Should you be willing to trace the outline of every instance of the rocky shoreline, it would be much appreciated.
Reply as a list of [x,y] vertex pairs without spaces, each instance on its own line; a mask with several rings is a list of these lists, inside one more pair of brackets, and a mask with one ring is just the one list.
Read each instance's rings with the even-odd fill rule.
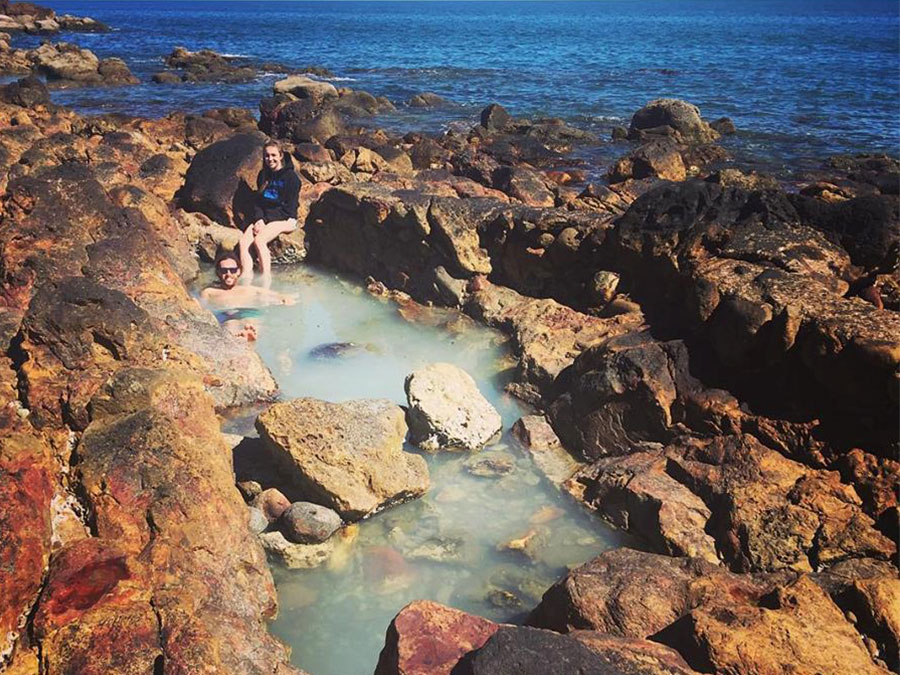
[[[279,244],[282,263],[306,259],[360,279],[373,294],[390,297],[415,315],[422,303],[454,308],[511,336],[519,360],[510,392],[534,405],[538,414],[517,424],[518,438],[551,480],[613,524],[638,536],[648,550],[617,549],[574,570],[546,592],[524,626],[506,626],[425,601],[404,608],[390,625],[377,673],[540,672],[563,662],[586,673],[876,673],[899,668],[900,613],[897,607],[898,366],[900,362],[898,160],[873,156],[833,158],[798,191],[787,191],[773,178],[739,171],[716,141],[734,128],[725,119],[709,124],[689,103],[663,98],[636,112],[629,128],[614,132],[623,152],[602,183],[587,184],[569,154],[575,146],[606,143],[558,120],[516,120],[497,104],[486,107],[476,127],[435,137],[390,134],[364,125],[393,102],[294,74],[260,103],[261,120],[235,108],[162,118],[86,117],[52,104],[45,84],[33,75],[0,88],[0,323],[4,343],[0,411],[0,667],[9,672],[292,673],[288,650],[268,634],[265,621],[277,611],[274,587],[258,532],[289,509],[248,484],[219,429],[217,412],[276,399],[277,383],[251,347],[227,334],[186,291],[202,260],[234,240],[247,215],[264,135],[280,138],[300,163],[302,228]],[[323,401],[277,402],[258,422],[269,462],[298,468],[291,498],[293,536],[308,546],[334,545],[338,525],[423,493],[429,482],[415,458],[399,449],[408,425],[425,445],[469,447],[452,418],[446,425],[371,401],[337,411]],[[351,476],[346,440],[370,453],[368,463],[403,461],[406,474]],[[316,455],[337,457],[325,469],[309,466],[297,443],[319,433]],[[425,372],[407,385],[411,406],[427,399],[434,387]],[[48,20],[37,11],[13,16],[22,27]],[[23,62],[52,79],[30,54],[0,63]],[[172,68],[201,68],[178,52]],[[479,448],[495,429],[492,422],[470,447]],[[256,528],[244,500],[264,513]],[[244,76],[226,68],[219,82]],[[317,504],[338,512],[336,524]]]

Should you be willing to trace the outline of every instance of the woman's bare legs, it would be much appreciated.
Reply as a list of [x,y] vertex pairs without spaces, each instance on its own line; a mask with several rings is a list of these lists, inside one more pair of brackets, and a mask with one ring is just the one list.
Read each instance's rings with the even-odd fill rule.
[[281,234],[292,231],[297,228],[297,223],[296,219],[287,219],[289,220],[275,221],[264,224],[257,234],[253,237],[253,241],[256,247],[260,263],[260,272],[266,278],[271,272],[271,255],[268,249],[268,244]]
[[242,270],[242,278],[247,282],[253,279],[253,263],[250,251],[250,247],[254,239],[254,225],[250,224],[243,232],[239,240],[239,254]]

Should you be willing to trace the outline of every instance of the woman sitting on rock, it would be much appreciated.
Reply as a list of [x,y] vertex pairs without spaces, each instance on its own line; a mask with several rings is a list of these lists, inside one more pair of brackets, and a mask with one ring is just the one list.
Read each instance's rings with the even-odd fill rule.
[[233,250],[218,254],[215,265],[218,284],[201,290],[200,297],[204,304],[213,310],[221,324],[231,333],[237,337],[254,342],[258,336],[258,325],[256,319],[259,315],[258,307],[277,304],[292,305],[297,301],[294,296],[282,294],[269,289],[247,285],[238,285],[242,268],[238,255]]
[[243,233],[239,242],[239,248],[242,267],[248,279],[252,279],[253,263],[250,252],[251,245],[255,246],[259,262],[260,273],[265,277],[271,273],[271,255],[268,249],[268,244],[282,233],[290,232],[297,228],[297,217],[299,200],[300,180],[293,168],[293,161],[275,141],[268,141],[263,148],[263,169],[258,173],[256,203],[254,210],[254,221]]

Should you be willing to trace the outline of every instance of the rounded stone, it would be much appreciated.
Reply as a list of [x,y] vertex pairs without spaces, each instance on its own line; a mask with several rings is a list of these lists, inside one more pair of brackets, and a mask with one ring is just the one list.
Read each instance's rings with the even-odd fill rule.
[[260,509],[270,523],[277,520],[292,503],[278,490],[274,488],[269,488],[259,493],[253,501],[252,505]]
[[279,523],[281,530],[287,539],[295,543],[319,543],[328,539],[343,524],[340,516],[333,510],[320,505],[308,502],[295,502],[282,513]]
[[249,527],[252,532],[256,534],[260,534],[268,528],[269,522],[264,513],[259,508],[253,507],[248,507]]

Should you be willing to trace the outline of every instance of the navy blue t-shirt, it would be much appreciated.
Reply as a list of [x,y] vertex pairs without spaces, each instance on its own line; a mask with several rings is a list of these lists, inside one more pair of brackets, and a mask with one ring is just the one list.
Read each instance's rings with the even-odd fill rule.
[[299,199],[300,179],[291,167],[286,166],[273,175],[265,168],[258,174],[257,183],[258,188],[256,204],[254,211],[254,221],[261,219],[266,223],[293,218],[297,218]]

